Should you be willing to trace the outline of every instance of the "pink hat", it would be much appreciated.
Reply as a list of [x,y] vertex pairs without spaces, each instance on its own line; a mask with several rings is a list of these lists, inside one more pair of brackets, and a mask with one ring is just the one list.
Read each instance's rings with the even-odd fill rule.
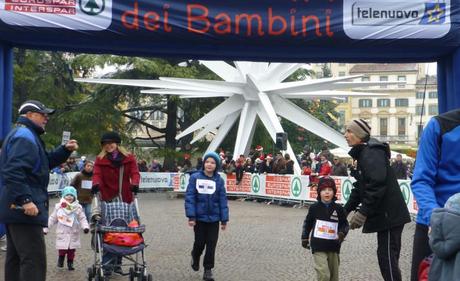
[[257,151],[262,151],[263,149],[264,148],[260,145],[257,145],[255,149]]

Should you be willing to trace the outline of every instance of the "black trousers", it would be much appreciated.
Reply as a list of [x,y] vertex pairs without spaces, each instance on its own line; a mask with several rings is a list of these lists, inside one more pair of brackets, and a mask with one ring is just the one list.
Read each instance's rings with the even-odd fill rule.
[[203,262],[203,267],[206,269],[211,269],[214,267],[215,251],[218,239],[219,229],[219,222],[208,223],[204,222],[197,221],[194,227],[195,239],[192,252],[192,256],[195,261],[199,261],[201,254],[206,246],[206,250]]
[[236,181],[239,182],[242,180],[244,173],[244,168],[242,166],[238,166],[238,168],[237,166],[235,171],[236,175]]
[[47,268],[46,253],[46,249],[43,231],[43,226],[32,224],[6,224],[7,234],[7,251],[5,263],[5,280],[12,281],[46,281],[46,272]]
[[419,266],[423,259],[433,253],[429,245],[428,229],[429,229],[427,225],[417,224],[416,225],[413,242],[412,262],[411,269],[411,281],[418,281],[418,272]]
[[399,266],[399,262],[401,246],[401,237],[404,225],[402,225],[383,231],[377,233],[378,246],[377,251],[378,262],[382,276],[385,281],[402,281],[401,272]]

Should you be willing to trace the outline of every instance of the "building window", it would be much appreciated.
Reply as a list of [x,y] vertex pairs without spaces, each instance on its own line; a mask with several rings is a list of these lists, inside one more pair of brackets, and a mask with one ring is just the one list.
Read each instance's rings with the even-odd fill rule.
[[405,88],[406,80],[406,76],[401,75],[397,78],[399,83],[400,81],[401,83],[402,84],[398,84],[398,88]]
[[423,126],[423,124],[418,124],[417,127],[417,139],[420,139],[423,129],[424,124]]
[[416,92],[416,99],[423,99],[424,97],[424,92]]
[[361,79],[362,82],[365,82],[370,81],[370,77],[368,76],[363,76]]
[[424,108],[422,105],[416,105],[416,109],[415,107],[416,111],[416,115],[425,115]]
[[431,104],[433,105],[429,105],[429,115],[437,115],[438,113],[438,105],[436,104]]
[[387,136],[388,134],[388,119],[386,118],[380,118],[380,136]]
[[360,99],[359,102],[359,107],[362,108],[367,108],[372,107],[372,99]]
[[433,91],[429,92],[429,98],[432,99],[437,99],[438,97],[438,93],[436,91]]
[[395,106],[398,107],[408,107],[408,99],[396,99],[395,102]]
[[377,99],[377,106],[380,107],[390,107],[390,99]]
[[338,75],[341,76],[339,77],[345,76],[345,72],[344,71],[340,71]]
[[[388,76],[380,76],[379,79],[380,82],[387,82],[388,80]],[[387,88],[387,85],[380,85],[380,88]]]
[[337,65],[342,66],[346,66],[346,63],[340,63]]
[[405,136],[406,134],[406,118],[398,118],[398,136]]

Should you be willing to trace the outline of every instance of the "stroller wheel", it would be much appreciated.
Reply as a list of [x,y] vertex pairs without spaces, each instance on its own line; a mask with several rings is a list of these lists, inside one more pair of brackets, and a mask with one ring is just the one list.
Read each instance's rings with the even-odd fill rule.
[[147,281],[153,281],[153,277],[152,274],[148,274],[147,277]]
[[129,279],[130,281],[134,281],[135,279],[136,274],[134,268],[130,267],[129,270]]
[[87,269],[87,280],[89,281],[93,281],[91,280],[95,277],[94,276],[93,268],[89,267]]
[[101,269],[98,269],[95,276],[95,281],[101,281],[108,280],[108,277],[107,279],[104,277]]

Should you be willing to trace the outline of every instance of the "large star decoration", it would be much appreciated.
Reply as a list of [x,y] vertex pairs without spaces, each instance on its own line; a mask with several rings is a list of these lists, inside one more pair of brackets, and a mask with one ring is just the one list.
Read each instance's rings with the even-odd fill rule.
[[[394,84],[394,82],[357,82],[351,81],[363,75],[348,76],[333,78],[326,78],[293,82],[282,82],[305,64],[288,63],[243,62],[243,61],[234,62],[234,66],[222,61],[199,61],[204,65],[219,76],[223,81],[163,77],[156,80],[112,79],[74,79],[79,82],[145,87],[142,93],[165,95],[177,95],[183,98],[202,98],[223,97],[227,99],[205,115],[185,130],[177,135],[176,140],[195,131],[191,144],[204,137],[209,133],[217,131],[207,150],[216,151],[221,143],[239,117],[238,129],[233,154],[235,159],[241,154],[248,154],[255,128],[257,115],[275,142],[276,133],[284,132],[278,116],[285,118],[326,140],[342,148],[347,148],[347,144],[341,134],[302,109],[288,99],[295,99],[324,100],[358,96],[386,96],[384,94],[344,91],[338,90],[381,85]],[[288,140],[287,151],[293,160],[295,155]],[[295,160],[295,173],[300,175],[300,167]]]

